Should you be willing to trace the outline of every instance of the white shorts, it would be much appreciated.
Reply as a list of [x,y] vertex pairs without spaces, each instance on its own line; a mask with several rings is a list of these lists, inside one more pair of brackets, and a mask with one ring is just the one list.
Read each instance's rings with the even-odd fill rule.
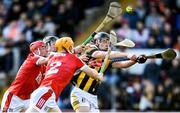
[[71,92],[71,104],[74,110],[76,111],[80,106],[83,107],[83,106],[88,107],[90,112],[99,112],[98,103],[97,96],[95,95],[93,95],[80,89],[81,88],[74,87],[72,91]]
[[19,112],[23,110],[26,110],[29,106],[29,99],[25,100],[23,100],[17,96],[7,90],[4,94],[3,97],[1,105],[1,111],[6,112]]
[[40,112],[48,112],[49,108],[57,108],[58,106],[56,102],[56,98],[55,94],[51,88],[45,87],[40,87],[34,91],[31,95],[30,102],[30,107],[32,107],[39,111]]

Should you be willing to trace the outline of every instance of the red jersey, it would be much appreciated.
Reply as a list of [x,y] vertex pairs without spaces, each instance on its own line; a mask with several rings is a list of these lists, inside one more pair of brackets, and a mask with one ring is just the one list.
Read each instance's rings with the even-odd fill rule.
[[9,91],[13,93],[15,95],[21,98],[22,99],[28,99],[30,98],[30,94],[36,89],[38,88],[41,82],[44,77],[45,69],[47,67],[43,66],[39,66],[37,65],[38,59],[42,58],[41,57],[33,54],[31,52],[20,68],[17,74],[15,79],[11,85],[9,89]]
[[45,77],[42,82],[41,85],[42,86],[50,86],[52,88],[56,95],[56,100],[60,95],[65,86],[69,83],[73,76],[75,72],[76,71],[81,68],[85,66],[85,64],[77,57],[73,54],[67,53],[60,53],[56,54],[50,59],[46,68],[46,73]]

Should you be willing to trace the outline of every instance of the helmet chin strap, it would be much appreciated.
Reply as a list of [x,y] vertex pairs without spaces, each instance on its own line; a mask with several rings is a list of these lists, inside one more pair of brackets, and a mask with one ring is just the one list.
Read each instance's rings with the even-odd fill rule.
[[50,51],[50,49],[49,49],[51,46],[50,42],[47,43],[48,51]]
[[72,53],[69,49],[68,51],[65,47],[62,48],[68,53]]
[[65,48],[63,47],[64,50],[69,53],[69,51]]
[[50,42],[47,43],[48,51],[55,52],[57,52],[56,48],[54,49],[51,48],[52,43]]
[[100,49],[100,45],[99,47],[100,44],[98,43],[100,42],[96,43],[96,45],[98,48],[98,49],[103,51],[104,50]]
[[47,46],[50,46],[50,43],[47,43]]

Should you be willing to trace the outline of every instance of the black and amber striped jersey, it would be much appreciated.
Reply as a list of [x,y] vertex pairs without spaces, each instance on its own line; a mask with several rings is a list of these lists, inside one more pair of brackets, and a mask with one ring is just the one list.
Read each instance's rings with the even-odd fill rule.
[[[100,83],[94,79],[90,77],[83,72],[82,71],[77,73],[76,72],[76,76],[75,74],[74,76],[71,82],[72,82],[72,84],[81,89],[92,94],[96,94],[98,86],[100,85]],[[103,62],[103,59],[97,58],[99,59],[95,58],[92,58],[91,56],[94,52],[98,50],[97,47],[94,46],[89,48],[86,51],[86,53],[89,57],[90,58],[88,62],[86,62],[87,65],[92,68],[97,69],[95,70],[100,71],[101,66]],[[108,66],[107,64],[107,66],[106,69]],[[108,63],[109,65],[109,62]]]

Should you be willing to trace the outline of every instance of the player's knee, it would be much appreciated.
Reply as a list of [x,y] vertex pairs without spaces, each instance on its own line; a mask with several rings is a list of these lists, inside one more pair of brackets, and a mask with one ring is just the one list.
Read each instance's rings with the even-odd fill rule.
[[35,113],[36,112],[37,113],[39,111],[37,109],[33,107],[29,107],[25,112],[26,113]]
[[89,112],[90,110],[89,106],[79,106],[79,108],[75,111],[78,112]]
[[51,108],[47,111],[50,113],[52,112],[53,113],[53,112],[56,113],[57,112],[58,113],[62,113],[62,111],[57,107],[53,107],[55,108]]
[[22,109],[21,111],[20,109],[20,113],[25,113],[26,109]]

